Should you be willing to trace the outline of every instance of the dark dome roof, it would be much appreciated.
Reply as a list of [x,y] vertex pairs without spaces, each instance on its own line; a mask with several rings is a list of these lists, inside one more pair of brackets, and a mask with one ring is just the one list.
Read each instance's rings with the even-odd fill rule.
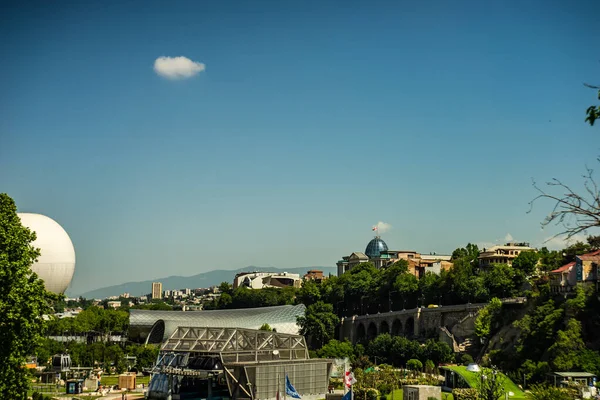
[[365,253],[369,258],[379,257],[382,251],[389,251],[386,243],[378,236],[377,236],[369,242],[366,248]]

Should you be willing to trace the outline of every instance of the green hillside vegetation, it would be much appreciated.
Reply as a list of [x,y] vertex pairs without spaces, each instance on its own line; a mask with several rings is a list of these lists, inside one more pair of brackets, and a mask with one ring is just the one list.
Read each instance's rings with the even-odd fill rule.
[[[477,388],[480,386],[481,374],[476,372],[468,371],[466,366],[446,366],[443,367],[453,371],[462,377],[469,386],[473,388]],[[525,393],[507,376],[499,371],[498,373],[498,378],[502,382],[505,392],[508,393],[512,392],[514,395],[509,398],[513,399],[518,400],[526,399]]]

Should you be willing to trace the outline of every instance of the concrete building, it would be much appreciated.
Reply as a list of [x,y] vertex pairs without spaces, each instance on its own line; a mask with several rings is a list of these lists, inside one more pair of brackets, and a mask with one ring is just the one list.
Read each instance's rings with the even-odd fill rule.
[[120,307],[121,307],[121,301],[108,301],[107,303],[107,307],[109,308],[116,309]]
[[367,262],[371,262],[375,267],[379,269],[387,267],[400,260],[407,260],[409,265],[409,272],[419,278],[425,275],[426,272],[432,272],[438,274],[443,270],[451,268],[453,264],[450,262],[451,256],[433,254],[425,255],[415,251],[409,250],[389,250],[387,245],[379,236],[375,236],[367,245],[365,252],[354,252],[348,256],[345,256],[337,262],[337,272],[339,276],[355,267],[356,265]]
[[422,400],[441,399],[441,386],[419,385],[403,385],[403,400]]
[[319,282],[327,278],[323,275],[323,270],[309,270],[303,277],[304,280],[314,280]]
[[153,300],[156,299],[162,299],[162,283],[160,282],[153,282],[152,285],[152,289],[151,296]]
[[299,274],[288,273],[286,272],[281,273],[275,272],[244,272],[236,274],[232,284],[233,289],[240,287],[246,287],[252,289],[272,288],[295,287],[300,287],[302,281]]
[[512,261],[523,251],[536,251],[535,248],[530,247],[529,243],[515,243],[511,242],[504,245],[493,246],[487,249],[483,249],[478,258],[480,267],[486,267],[492,264],[505,264],[512,265]]

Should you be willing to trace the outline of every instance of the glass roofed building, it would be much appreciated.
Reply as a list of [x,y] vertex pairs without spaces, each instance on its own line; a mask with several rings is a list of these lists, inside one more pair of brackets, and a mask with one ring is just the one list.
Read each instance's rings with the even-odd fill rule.
[[144,310],[130,309],[130,317],[129,339],[137,342],[154,343],[160,343],[166,340],[179,326],[196,327],[211,327],[257,329],[267,322],[277,332],[289,334],[299,334],[299,328],[296,322],[296,317],[304,315],[305,305],[299,305],[289,305],[255,308],[195,311],[178,311]]

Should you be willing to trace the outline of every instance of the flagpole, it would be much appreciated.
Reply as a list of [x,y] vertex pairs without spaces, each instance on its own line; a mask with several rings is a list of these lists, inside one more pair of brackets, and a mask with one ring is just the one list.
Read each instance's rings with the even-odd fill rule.
[[286,400],[287,396],[287,374],[284,365],[284,400]]

